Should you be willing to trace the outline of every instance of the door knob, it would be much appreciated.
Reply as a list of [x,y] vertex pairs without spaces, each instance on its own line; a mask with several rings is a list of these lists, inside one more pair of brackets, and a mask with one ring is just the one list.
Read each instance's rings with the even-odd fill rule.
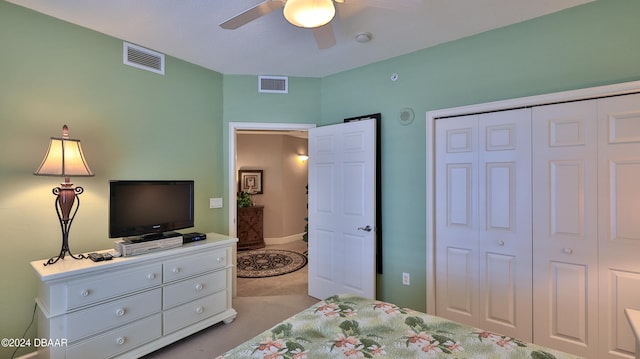
[[368,225],[364,227],[359,227],[358,230],[369,232],[372,230],[371,226]]

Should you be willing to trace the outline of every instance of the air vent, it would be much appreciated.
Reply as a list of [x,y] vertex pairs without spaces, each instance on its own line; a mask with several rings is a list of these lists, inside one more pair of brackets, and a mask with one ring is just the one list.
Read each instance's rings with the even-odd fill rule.
[[164,54],[159,53],[130,43],[124,42],[123,45],[123,64],[164,75]]
[[288,77],[276,76],[259,76],[259,92],[266,93],[288,93]]

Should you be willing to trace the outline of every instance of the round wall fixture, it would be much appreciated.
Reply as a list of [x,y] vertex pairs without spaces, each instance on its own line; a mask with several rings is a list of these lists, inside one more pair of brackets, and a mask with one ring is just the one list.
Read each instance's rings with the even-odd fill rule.
[[397,73],[393,73],[390,77],[391,81],[395,81],[394,82],[398,80],[398,76],[399,77]]
[[407,125],[411,124],[414,120],[415,116],[414,111],[410,108],[403,108],[400,112],[399,117],[399,121],[401,125]]

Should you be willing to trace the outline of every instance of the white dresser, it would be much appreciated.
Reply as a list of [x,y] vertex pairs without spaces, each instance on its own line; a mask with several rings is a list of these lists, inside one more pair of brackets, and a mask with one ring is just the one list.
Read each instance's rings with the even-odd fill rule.
[[233,252],[238,239],[208,232],[206,240],[186,244],[181,247],[132,257],[116,258],[110,261],[96,262],[66,258],[52,265],[44,266],[45,260],[30,262],[40,280],[37,299],[38,309],[38,338],[46,338],[54,345],[38,348],[38,358],[67,359],[108,358],[116,357],[137,358],[219,322],[230,323],[238,315],[232,307],[232,282]]

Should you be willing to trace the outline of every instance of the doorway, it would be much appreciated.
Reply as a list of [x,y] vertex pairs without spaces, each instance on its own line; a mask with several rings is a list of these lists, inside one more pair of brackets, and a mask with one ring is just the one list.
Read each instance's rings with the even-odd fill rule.
[[229,235],[233,237],[237,235],[236,230],[236,226],[237,220],[236,216],[237,212],[237,168],[236,164],[237,152],[237,133],[243,131],[271,131],[276,132],[299,131],[307,131],[311,128],[316,128],[315,124],[296,124],[268,123],[229,122],[229,167],[228,180],[229,186],[228,190],[229,206]]
[[[267,154],[259,150],[260,146],[256,143],[278,143],[279,140],[268,139],[271,137],[275,138],[287,136],[282,143],[288,143],[289,136],[306,138],[307,131],[316,125],[302,124],[256,123],[229,123],[229,197],[229,236],[237,236],[237,200],[238,182],[237,175],[239,170],[256,169],[264,170],[264,193],[252,196],[256,205],[262,205],[267,210],[281,209],[278,199],[285,195],[288,188],[278,192],[279,187],[287,187],[285,181],[280,174],[269,173],[267,168],[262,168],[238,155],[240,149],[249,147],[253,151],[258,151],[257,156],[266,157],[266,162],[276,167],[278,161],[270,161]],[[292,230],[278,227],[279,226],[287,227],[287,219],[280,223],[281,219],[288,215],[286,210],[270,212],[271,218],[279,218],[273,223],[269,223],[271,228],[269,231],[265,222],[265,233],[267,248],[293,249],[295,251],[300,248],[301,244],[306,247],[300,235],[304,230],[304,223],[299,232],[293,233],[290,237],[277,235]],[[282,280],[290,283],[303,281],[306,289],[307,271],[304,267],[304,278],[297,278],[295,281],[277,277],[253,279],[238,278],[235,286],[243,296],[247,296],[246,286],[254,286],[259,293],[276,290]],[[292,153],[283,146],[282,156],[294,156],[301,153]],[[300,189],[306,198],[304,183]],[[291,238],[300,239],[291,242]],[[280,182],[274,184],[273,180]],[[248,137],[253,139],[248,141]],[[298,277],[303,273],[298,273]]]

